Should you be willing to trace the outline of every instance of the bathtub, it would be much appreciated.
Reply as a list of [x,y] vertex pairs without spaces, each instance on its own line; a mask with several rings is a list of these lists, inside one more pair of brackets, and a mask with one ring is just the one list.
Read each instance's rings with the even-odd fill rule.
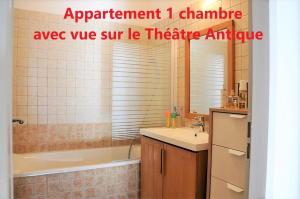
[[88,199],[127,198],[140,199],[140,157],[141,153],[140,145],[133,145],[131,152],[131,158],[128,159],[129,146],[111,147],[105,148],[67,151],[19,154],[14,154],[13,160],[14,166],[14,199],[34,199],[38,198],[51,199],[69,199],[73,198]]
[[34,176],[67,172],[81,171],[86,170],[120,166],[131,164],[136,164],[140,162],[140,156],[141,152],[140,145],[133,145],[132,147],[130,160],[128,158],[129,146],[110,147],[104,148],[77,150],[68,151],[50,152],[35,153],[17,154],[13,154],[14,177],[21,177]]

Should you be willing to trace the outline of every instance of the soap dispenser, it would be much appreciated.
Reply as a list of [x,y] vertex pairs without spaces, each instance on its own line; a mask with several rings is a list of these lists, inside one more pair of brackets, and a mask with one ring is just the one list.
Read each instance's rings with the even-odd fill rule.
[[173,111],[171,115],[171,124],[172,128],[176,128],[176,117],[180,115],[178,114],[175,106],[174,105]]

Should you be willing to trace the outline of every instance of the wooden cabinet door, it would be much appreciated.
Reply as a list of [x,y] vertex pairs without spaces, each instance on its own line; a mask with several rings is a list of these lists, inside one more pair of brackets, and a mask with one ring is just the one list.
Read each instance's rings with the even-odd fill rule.
[[163,183],[163,199],[193,199],[197,198],[197,158],[197,154],[177,147],[171,146],[173,145],[164,144],[163,163],[163,178],[164,176]]
[[141,141],[141,198],[144,199],[162,199],[163,178],[162,173],[162,159],[163,147],[163,143],[146,137],[142,136]]

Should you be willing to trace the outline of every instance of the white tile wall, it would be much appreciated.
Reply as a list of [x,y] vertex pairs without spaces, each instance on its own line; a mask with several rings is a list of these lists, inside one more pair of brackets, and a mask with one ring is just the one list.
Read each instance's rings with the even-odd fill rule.
[[30,124],[37,124],[70,123],[97,123],[111,120],[110,100],[111,92],[111,68],[111,47],[101,47],[101,42],[69,42],[35,41],[31,38],[34,30],[42,29],[43,26],[50,27],[54,29],[65,28],[72,28],[72,24],[65,24],[65,22],[57,23],[57,16],[44,13],[31,12],[20,10],[16,10],[15,29],[15,61],[14,74],[15,99],[14,110],[15,116],[25,119]]

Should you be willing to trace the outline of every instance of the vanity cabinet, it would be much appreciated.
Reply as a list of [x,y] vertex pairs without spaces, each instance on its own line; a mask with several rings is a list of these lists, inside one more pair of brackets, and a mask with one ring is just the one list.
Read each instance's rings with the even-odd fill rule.
[[162,173],[162,163],[163,143],[160,142],[150,138],[142,137],[141,140],[141,177],[142,175],[141,184],[142,188],[141,197],[145,199],[162,199],[163,178]]
[[172,145],[144,136],[142,136],[141,141],[142,154],[141,155],[141,199],[159,199],[161,198],[166,199],[204,199],[206,193],[207,159],[207,150],[203,151],[195,152]]
[[209,153],[208,186],[209,187],[208,192],[209,198],[214,199],[218,199],[222,198],[227,199],[243,199],[247,198],[248,192],[249,159],[248,154],[250,143],[250,136],[248,132],[248,119],[246,111],[216,109],[212,109],[210,115],[210,144]]

